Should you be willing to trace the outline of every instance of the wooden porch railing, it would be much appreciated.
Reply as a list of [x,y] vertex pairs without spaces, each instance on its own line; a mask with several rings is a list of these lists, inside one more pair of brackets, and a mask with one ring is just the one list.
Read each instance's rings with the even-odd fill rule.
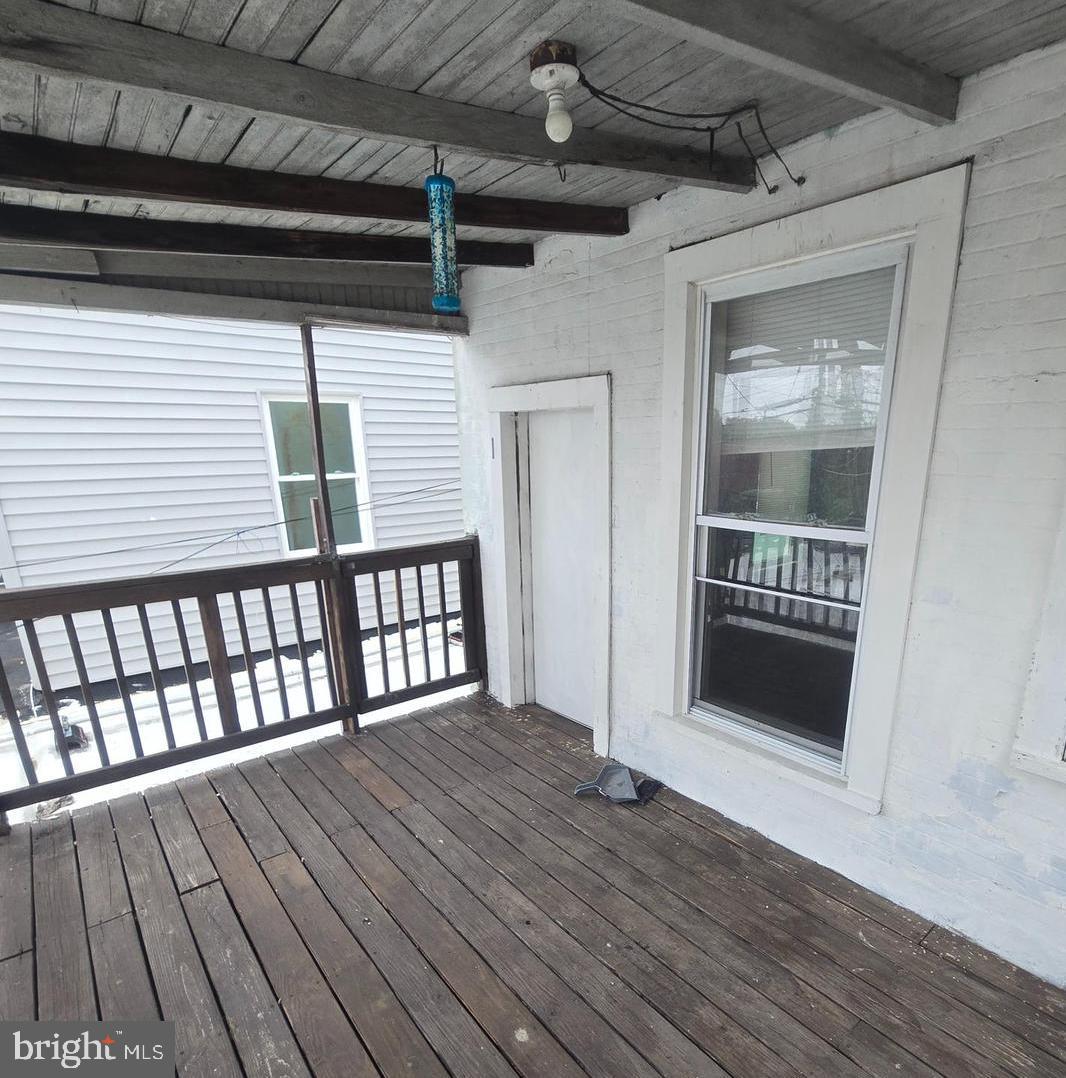
[[[18,624],[35,672],[49,737],[58,754],[40,754],[58,775],[43,774],[27,734],[29,724],[43,721],[19,715],[8,678],[0,663],[0,702],[24,782],[0,788],[0,812],[61,796],[339,720],[356,730],[359,715],[446,689],[484,680],[485,668],[479,553],[476,535],[458,540],[344,556],[321,556],[167,575],[134,577],[75,585],[0,591],[0,621]],[[54,641],[61,625],[72,664],[92,743],[74,751],[42,642],[42,622]],[[91,683],[83,642],[88,624],[100,627],[114,674],[114,696],[122,705],[117,728],[106,729],[99,687]],[[157,643],[162,630],[175,635],[182,662],[175,671],[162,670]],[[127,671],[134,646],[149,689],[136,693]],[[462,648],[452,653],[449,623],[462,618]],[[175,713],[175,696],[187,696],[189,711],[183,723]],[[257,631],[269,645],[257,651],[252,645]],[[127,633],[117,631],[115,611],[120,611]],[[146,700],[153,716],[145,723]]]

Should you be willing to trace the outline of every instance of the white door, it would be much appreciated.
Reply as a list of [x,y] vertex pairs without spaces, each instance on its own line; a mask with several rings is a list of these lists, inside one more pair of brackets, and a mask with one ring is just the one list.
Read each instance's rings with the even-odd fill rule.
[[596,616],[596,538],[604,525],[595,511],[602,503],[597,494],[594,412],[590,408],[528,412],[529,558],[533,647],[532,656],[534,698],[539,705],[591,727],[594,717],[594,620]]

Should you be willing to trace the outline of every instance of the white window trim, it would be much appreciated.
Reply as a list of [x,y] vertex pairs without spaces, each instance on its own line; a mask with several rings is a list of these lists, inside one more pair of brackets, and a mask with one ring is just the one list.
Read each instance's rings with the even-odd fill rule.
[[1064,507],[1050,567],[1044,608],[1038,623],[1038,633],[1011,760],[1014,767],[1022,771],[1066,783],[1066,630],[1066,507]]
[[[360,507],[359,520],[362,539],[361,543],[338,545],[338,552],[344,554],[374,549],[373,517],[362,412],[362,398],[358,395],[336,395],[320,394],[320,403],[340,403],[348,406],[350,428],[356,468],[355,479],[358,503]],[[306,402],[306,397],[296,394],[274,393],[260,393],[259,398],[262,426],[269,467],[272,497],[278,522],[285,517],[280,492],[280,485],[284,478],[280,475],[269,405],[272,401],[285,402]],[[286,526],[279,522],[277,530],[280,549],[285,557],[302,557],[316,553],[314,548],[289,549]],[[350,473],[339,473],[326,478],[345,478]],[[303,478],[313,479],[311,475]]]
[[[656,698],[670,757],[696,768],[695,749],[703,741],[707,753],[736,752],[763,765],[768,771],[814,787],[869,812],[879,812],[888,765],[890,739],[904,646],[961,238],[970,166],[962,165],[672,252],[666,256],[663,421],[664,550],[677,550],[677,557],[664,559],[660,596]],[[778,276],[785,286],[824,275],[828,257],[835,273],[852,259],[859,266],[891,245],[907,247],[908,264],[879,490],[875,491],[878,535],[869,566],[861,651],[857,656],[852,711],[844,757],[839,764],[801,746],[728,722],[707,721],[689,710],[692,625],[693,530],[697,490],[703,295],[711,285],[716,299],[727,298],[732,287],[750,292],[751,274],[759,274],[759,289]]]

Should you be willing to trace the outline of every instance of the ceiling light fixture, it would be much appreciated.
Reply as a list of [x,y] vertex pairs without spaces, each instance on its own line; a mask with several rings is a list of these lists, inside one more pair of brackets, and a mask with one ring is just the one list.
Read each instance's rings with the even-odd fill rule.
[[549,138],[556,143],[567,142],[573,130],[573,121],[566,107],[565,91],[578,83],[580,77],[575,46],[562,41],[548,40],[538,45],[530,55],[530,81],[534,88],[546,94],[548,106],[545,121],[545,129]]

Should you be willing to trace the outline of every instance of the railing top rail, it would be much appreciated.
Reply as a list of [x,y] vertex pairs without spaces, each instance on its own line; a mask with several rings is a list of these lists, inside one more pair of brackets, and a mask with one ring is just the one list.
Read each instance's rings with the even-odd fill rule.
[[412,546],[380,549],[341,556],[340,561],[347,575],[357,575],[452,561],[465,561],[473,558],[477,545],[477,535],[468,535],[460,538]]
[[155,575],[141,575],[80,583],[0,590],[0,622],[4,622],[160,602],[330,578],[336,573],[337,563],[348,576],[457,560],[470,560],[473,556],[477,541],[475,535],[458,539],[344,555],[335,562],[327,556],[254,562],[234,566]]
[[72,613],[197,597],[241,590],[328,578],[336,571],[330,558],[316,557],[255,562],[230,567],[196,570],[178,573],[127,577],[80,583],[0,590],[0,622],[55,616]]

